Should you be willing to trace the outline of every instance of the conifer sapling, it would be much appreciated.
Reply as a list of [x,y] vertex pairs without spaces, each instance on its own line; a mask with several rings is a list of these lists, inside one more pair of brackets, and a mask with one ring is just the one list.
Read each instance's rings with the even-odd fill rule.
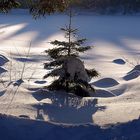
[[92,48],[90,47],[92,46],[81,46],[85,43],[86,39],[77,39],[77,33],[78,29],[76,29],[72,28],[72,17],[73,15],[72,10],[70,10],[69,15],[69,24],[64,27],[66,28],[61,28],[61,30],[65,33],[65,37],[67,40],[68,41],[63,41],[55,40],[50,43],[55,46],[57,46],[55,48],[51,49],[45,51],[51,58],[52,61],[48,63],[45,63],[44,66],[45,69],[49,69],[52,68],[53,70],[49,73],[44,76],[44,78],[53,77],[58,77],[58,79],[52,82],[53,83],[46,87],[51,91],[58,90],[65,90],[63,91],[74,93],[74,94],[82,97],[86,97],[89,96],[89,92],[95,92],[94,88],[87,82],[89,82],[91,78],[98,76],[98,72],[94,69],[89,69],[91,70],[86,69],[83,62],[81,61],[79,57],[79,53],[82,53]]

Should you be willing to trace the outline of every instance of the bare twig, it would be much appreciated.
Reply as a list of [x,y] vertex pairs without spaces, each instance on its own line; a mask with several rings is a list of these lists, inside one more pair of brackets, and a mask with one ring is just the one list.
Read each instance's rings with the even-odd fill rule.
[[[26,62],[24,62],[24,63],[21,74],[21,79],[23,79],[24,71],[25,73]],[[26,57],[26,59],[29,57],[30,53],[31,45],[31,41],[29,47]]]

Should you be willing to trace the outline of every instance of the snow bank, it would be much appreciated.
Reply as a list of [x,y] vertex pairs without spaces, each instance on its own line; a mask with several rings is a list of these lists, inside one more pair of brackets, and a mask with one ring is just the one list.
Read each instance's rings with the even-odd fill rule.
[[105,128],[101,128],[98,126],[92,125],[86,124],[88,125],[79,125],[75,126],[69,125],[71,126],[59,125],[53,124],[42,121],[36,121],[28,119],[19,118],[0,114],[0,138],[3,140],[42,140],[46,139],[53,140],[59,140],[57,139],[64,140],[90,140],[94,140],[92,139],[99,140],[114,140],[112,139],[121,140],[127,139],[134,140],[138,140],[140,136],[140,119],[129,122],[128,123],[120,124],[109,126]]

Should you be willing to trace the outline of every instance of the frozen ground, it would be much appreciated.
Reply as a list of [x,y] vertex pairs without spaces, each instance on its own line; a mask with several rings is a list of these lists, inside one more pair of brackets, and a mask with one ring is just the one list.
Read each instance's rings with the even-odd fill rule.
[[[18,117],[19,118],[7,117],[0,114],[0,130],[2,130],[2,136],[3,140],[7,140],[11,136],[15,140],[14,134],[17,133],[11,130],[13,126],[19,134],[29,133],[30,139],[31,139],[32,134],[38,131],[38,126],[42,130],[38,133],[43,137],[36,137],[36,139],[43,139],[46,135],[50,134],[50,139],[54,139],[58,136],[62,137],[62,136],[77,140],[94,138],[98,139],[134,139],[138,139],[140,134],[140,129],[138,125],[140,121],[134,119],[138,119],[140,115],[140,70],[140,27],[139,29],[140,21],[139,16],[105,16],[79,15],[73,19],[74,26],[78,27],[80,36],[88,38],[89,44],[96,47],[80,56],[88,68],[95,67],[99,72],[101,76],[96,79],[92,79],[91,84],[96,87],[97,92],[90,95],[94,97],[80,99],[71,94],[61,93],[49,93],[46,91],[42,91],[40,88],[49,83],[52,79],[43,80],[42,78],[47,71],[43,69],[43,63],[49,60],[44,51],[52,46],[48,43],[52,40],[57,39],[64,39],[63,35],[58,29],[67,23],[67,16],[61,15],[57,15],[49,16],[45,19],[33,20],[30,15],[24,13],[14,14],[0,15],[0,94],[0,113]],[[110,125],[114,125],[105,130],[100,128]],[[34,129],[30,133],[29,131],[30,127]],[[32,121],[24,119],[22,118],[33,119]],[[98,134],[94,137],[95,131]],[[7,131],[9,135],[4,135]],[[40,121],[33,121],[33,120],[42,120]],[[121,123],[118,127],[117,123]],[[27,139],[26,135],[23,139]],[[20,80],[22,77],[23,81]]]

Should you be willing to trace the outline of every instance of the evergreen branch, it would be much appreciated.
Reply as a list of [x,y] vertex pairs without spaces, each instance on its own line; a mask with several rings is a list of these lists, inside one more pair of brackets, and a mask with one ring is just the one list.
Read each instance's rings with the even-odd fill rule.
[[[53,91],[58,90],[56,91],[61,90],[62,90],[73,93],[78,96],[83,97],[90,97],[89,92],[89,90],[93,92],[95,92],[95,89],[90,85],[86,82],[82,81],[76,81],[78,82],[74,81],[68,81],[65,79],[60,79],[60,78],[56,80],[52,82],[53,83],[48,86],[44,88],[48,88],[46,89]],[[68,82],[68,86],[67,88],[67,84]]]
[[0,3],[0,10],[1,12],[8,13],[8,11],[12,9],[13,8],[17,8],[21,5],[20,4],[18,1],[14,0],[1,0]]
[[51,77],[62,76],[63,74],[64,73],[62,68],[57,68],[59,69],[55,69],[50,72],[51,73],[46,74],[43,78],[45,79],[51,76]]
[[64,55],[61,54],[64,53],[67,51],[67,48],[61,47],[60,48],[56,48],[47,50],[44,52],[48,53],[51,58],[56,59]]
[[[81,44],[82,44],[87,40],[85,39],[80,39],[80,40],[68,42],[64,41],[59,41],[57,40],[50,42],[52,45],[62,46],[66,47],[71,46],[71,47],[76,46],[81,46]],[[86,47],[85,48],[89,47],[88,48],[91,46],[88,46]]]
[[76,53],[71,53],[70,56],[77,57],[78,57],[78,53],[74,52]]
[[87,40],[85,39],[78,39],[80,40],[72,41],[71,42],[71,46],[80,46]]
[[55,61],[53,61],[49,63],[44,63],[44,68],[47,69],[54,67],[57,67],[63,64],[63,61],[57,60]]
[[92,48],[90,47],[92,46],[85,46],[87,47],[83,47],[75,48],[76,51],[80,52],[84,52]]
[[76,81],[77,85],[78,83],[79,85],[80,86],[84,89],[86,90],[84,91],[88,90],[92,90],[90,91],[95,92],[95,90],[88,82],[81,80]]
[[62,41],[54,40],[56,41],[52,41],[50,44],[59,46],[63,46],[68,47],[69,46],[69,42]]
[[49,90],[53,91],[58,90],[66,90],[66,87],[64,83],[65,83],[65,82],[59,79],[56,80],[52,82],[53,83],[45,87],[46,88]]
[[94,69],[89,69],[91,70],[85,69],[89,77],[98,77],[99,75],[99,73]]
[[34,3],[33,0],[30,1],[32,1],[32,5],[30,9],[30,12],[34,17],[35,18],[42,16],[46,16],[44,15],[49,14],[56,12],[63,12],[65,10],[66,6],[65,1],[63,0],[46,0],[48,1],[44,0],[36,0]]
[[78,46],[84,43],[87,39],[85,37],[84,39],[80,39],[75,42],[75,44],[76,42]]

